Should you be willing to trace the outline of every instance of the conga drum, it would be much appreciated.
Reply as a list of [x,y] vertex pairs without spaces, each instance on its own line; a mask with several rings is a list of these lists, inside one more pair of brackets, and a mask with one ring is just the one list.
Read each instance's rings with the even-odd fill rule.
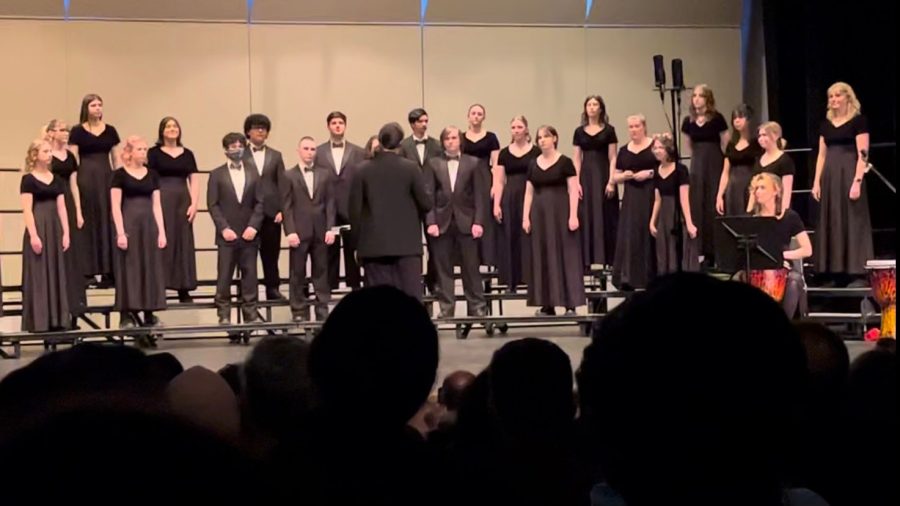
[[749,278],[750,284],[760,289],[775,300],[777,302],[781,303],[784,297],[788,275],[788,269],[768,269],[766,270],[751,270]]
[[881,338],[889,337],[896,339],[896,260],[870,260],[866,265],[874,299],[880,305],[882,314],[881,321]]

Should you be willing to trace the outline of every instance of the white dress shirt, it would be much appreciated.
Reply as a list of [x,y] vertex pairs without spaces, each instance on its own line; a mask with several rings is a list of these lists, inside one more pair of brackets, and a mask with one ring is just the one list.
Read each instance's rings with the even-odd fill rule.
[[263,171],[265,159],[266,149],[268,149],[264,146],[259,151],[254,151],[251,143],[251,152],[258,171],[261,177]]
[[340,174],[342,167],[342,163],[345,151],[346,141],[341,140],[340,147],[335,147],[333,142],[330,143],[331,147],[331,151],[335,166],[335,170],[338,175]]
[[305,167],[301,164],[299,167],[302,175],[306,184],[308,192],[310,199],[314,198],[313,197],[314,191],[314,170],[307,171]]
[[245,186],[246,178],[243,165],[239,161],[236,165],[230,161],[228,163],[228,172],[231,178],[232,183],[238,202],[241,203]]
[[418,142],[427,140],[427,136],[422,138],[418,138],[413,133],[413,139],[415,143],[415,147],[418,153],[420,164],[424,166],[425,158],[425,153],[426,145],[424,142],[420,143],[416,143]]
[[450,182],[450,186],[451,192],[454,192],[458,173],[459,163],[458,156],[457,154],[457,158],[448,160],[448,169]]

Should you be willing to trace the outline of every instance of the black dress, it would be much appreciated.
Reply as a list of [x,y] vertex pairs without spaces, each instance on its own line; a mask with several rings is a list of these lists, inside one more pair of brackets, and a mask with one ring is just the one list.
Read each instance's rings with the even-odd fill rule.
[[[653,178],[643,181],[629,180],[624,183],[624,192],[619,220],[615,259],[612,274],[613,284],[620,288],[625,285],[635,288],[645,288],[655,274],[655,263],[654,242],[648,226],[650,221],[655,194]],[[629,150],[627,145],[620,148],[617,157],[617,169],[623,171],[631,171],[635,173],[646,170],[656,170],[659,164],[652,152],[652,145],[636,153]]]
[[737,149],[735,142],[729,143],[726,149],[725,157],[729,160],[730,166],[728,182],[724,194],[725,215],[730,216],[746,215],[749,201],[749,189],[754,167],[763,152],[756,139],[752,139],[744,149]]
[[782,179],[787,176],[794,176],[796,173],[796,169],[792,159],[787,153],[782,153],[777,159],[764,166],[761,163],[761,159],[758,159],[754,165],[752,171],[752,175],[755,176],[762,173],[770,173],[775,175]]
[[70,240],[70,247],[65,253],[69,310],[72,315],[80,315],[84,313],[86,306],[86,281],[84,275],[85,270],[84,263],[84,242],[81,231],[77,226],[77,214],[70,183],[71,175],[78,171],[78,164],[74,155],[67,151],[67,156],[65,160],[61,160],[53,156],[51,164],[51,171],[59,178],[64,190],[64,195],[67,211]]
[[165,292],[165,276],[162,261],[162,251],[158,247],[158,229],[153,214],[152,193],[160,188],[158,175],[151,170],[141,179],[134,178],[122,167],[113,173],[111,187],[122,189],[122,202],[121,206],[123,223],[128,242],[128,249],[124,251],[116,247],[114,256],[115,284],[115,309],[121,311],[150,311],[164,309],[166,305]]
[[[476,142],[469,141],[465,136],[461,134],[461,152],[479,159],[480,171],[485,182],[486,188],[491,188],[493,184],[491,170],[491,152],[500,149],[499,140],[493,132],[487,132],[485,136]],[[498,265],[498,226],[495,220],[489,219],[483,225],[484,232],[479,244],[481,261],[481,265]],[[488,195],[489,202],[488,209],[493,209],[493,203]]]
[[109,191],[112,172],[110,161],[110,151],[121,141],[114,126],[107,124],[104,131],[98,135],[87,132],[80,124],[71,129],[69,144],[78,146],[80,162],[79,173],[79,188],[83,215],[85,223],[82,232],[84,247],[84,263],[86,267],[85,276],[112,273],[112,254],[115,232],[111,220],[110,195]]
[[46,184],[36,178],[31,174],[26,174],[21,179],[20,194],[30,193],[33,197],[32,210],[37,233],[42,243],[42,254],[35,254],[31,246],[30,235],[26,227],[23,240],[22,258],[22,330],[30,332],[42,332],[67,328],[70,322],[66,268],[62,242],[63,230],[57,208],[57,198],[64,194],[65,188],[60,178],[54,175],[50,184]]
[[530,264],[530,242],[521,227],[524,209],[524,199],[529,167],[541,152],[537,146],[533,146],[523,157],[515,157],[507,147],[501,150],[497,163],[504,168],[506,180],[501,200],[502,222],[498,230],[498,257],[499,277],[501,282],[513,288],[521,284],[528,284],[530,276],[527,268]]
[[865,180],[861,183],[859,200],[849,200],[849,193],[855,174],[858,157],[856,146],[856,136],[868,132],[866,117],[858,115],[839,127],[827,120],[822,123],[820,132],[826,145],[825,161],[820,181],[821,196],[819,222],[816,230],[815,265],[819,273],[843,273],[855,275],[864,274],[866,262],[874,257],[869,205]]
[[587,268],[592,264],[607,265],[613,264],[615,254],[619,209],[618,187],[612,197],[606,198],[605,190],[610,178],[609,145],[619,143],[613,125],[606,125],[602,130],[593,135],[586,133],[583,126],[576,129],[573,136],[573,145],[581,148],[582,156],[580,179],[582,198],[579,203],[579,216],[582,250],[582,258]]
[[722,114],[717,112],[701,126],[686,116],[682,126],[682,132],[689,136],[692,149],[690,175],[690,194],[692,217],[697,228],[701,254],[708,258],[712,258],[714,254],[714,220],[717,213],[715,208],[718,189],[724,162],[724,157],[721,147],[720,134],[729,128]]
[[163,251],[163,264],[166,270],[166,288],[174,290],[195,290],[197,285],[195,246],[192,222],[188,222],[187,211],[191,202],[188,187],[188,178],[198,171],[194,154],[186,147],[181,155],[173,157],[164,151],[159,146],[155,146],[148,151],[147,167],[159,175],[161,203],[168,244]]
[[578,231],[569,231],[569,197],[566,178],[577,176],[572,159],[561,155],[558,161],[546,169],[541,169],[535,160],[530,164],[528,178],[534,189],[530,216],[531,226],[531,249],[530,282],[528,286],[528,305],[543,307],[561,306],[572,308],[586,304],[583,267],[581,258],[580,235]]
[[[660,193],[661,203],[656,225],[657,230],[656,245],[657,268],[660,275],[676,272],[680,269],[684,271],[699,271],[699,237],[691,239],[685,225],[680,202],[680,187],[687,185],[693,190],[691,178],[687,167],[677,162],[675,170],[666,177],[661,176],[658,167],[654,179],[655,190]],[[681,251],[679,256],[678,245],[681,240]]]

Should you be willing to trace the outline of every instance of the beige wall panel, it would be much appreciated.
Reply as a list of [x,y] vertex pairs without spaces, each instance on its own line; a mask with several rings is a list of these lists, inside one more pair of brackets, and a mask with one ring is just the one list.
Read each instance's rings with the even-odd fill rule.
[[253,21],[280,22],[342,22],[346,23],[361,22],[365,23],[380,22],[393,22],[418,23],[420,18],[420,0],[335,0],[325,2],[318,0],[254,0],[252,15]]
[[[0,168],[21,168],[24,162],[25,152],[30,142],[38,136],[41,126],[55,116],[66,113],[65,90],[66,80],[65,53],[66,39],[64,31],[66,24],[60,21],[0,20],[0,47],[5,48],[0,55],[0,70],[5,75],[0,81],[0,96],[6,97],[5,106],[7,112],[0,124]],[[0,190],[0,207],[7,207],[10,195],[17,195],[18,183],[12,191],[5,183]]]
[[508,124],[513,115],[524,114],[529,120],[533,135],[542,123],[552,124],[560,130],[561,140],[560,146],[565,153],[571,153],[569,137],[577,121],[579,105],[585,91],[584,34],[583,29],[543,28],[425,27],[425,75],[426,107],[430,115],[432,135],[437,137],[442,127],[452,123],[465,129],[467,109],[473,103],[482,103],[487,109],[486,127],[497,134],[503,146],[509,141]]
[[585,20],[585,0],[556,0],[550,4],[544,2],[532,1],[523,2],[519,0],[491,0],[487,3],[483,0],[429,0],[425,21],[429,23],[462,23],[529,24],[533,25],[548,24],[560,24],[583,25]]
[[625,25],[650,25],[673,26],[677,25],[696,26],[739,26],[742,13],[742,0],[679,0],[675,2],[668,0],[594,0],[593,8],[588,17],[588,24]]
[[[689,86],[699,83],[707,83],[713,88],[719,108],[728,119],[732,107],[741,99],[740,51],[740,31],[735,29],[709,29],[697,30],[675,29],[619,29],[597,28],[588,30],[588,93],[600,93],[607,103],[611,122],[617,129],[621,141],[627,139],[627,116],[639,112],[646,115],[650,132],[669,131],[657,91],[653,91],[653,76],[652,55],[665,54],[667,79],[671,85],[670,60],[676,57],[683,58],[685,83]],[[690,103],[690,91],[685,91],[682,102],[682,116],[687,114]],[[667,93],[665,113],[670,114],[669,98]],[[575,107],[582,106],[580,101]]]
[[84,17],[91,18],[148,19],[209,20],[245,21],[247,17],[247,4],[246,0],[135,0],[72,0],[69,13],[72,18]]
[[311,135],[318,141],[326,140],[328,134],[324,120],[331,110],[342,110],[348,117],[348,140],[361,145],[387,121],[405,121],[407,111],[421,102],[421,93],[419,28],[415,27],[315,26],[291,26],[253,25],[251,29],[252,110],[267,114],[273,121],[271,144],[285,154],[285,163],[291,167],[297,160],[295,149],[300,136]]
[[62,0],[3,0],[0,4],[0,17],[33,17],[64,18],[64,6]]

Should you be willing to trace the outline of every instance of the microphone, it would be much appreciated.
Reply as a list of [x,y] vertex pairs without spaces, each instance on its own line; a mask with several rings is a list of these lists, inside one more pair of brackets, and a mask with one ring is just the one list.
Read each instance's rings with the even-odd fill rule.
[[666,79],[663,57],[662,55],[655,55],[652,57],[654,68],[654,74],[655,86],[659,91],[661,100],[664,100],[664,90]]

